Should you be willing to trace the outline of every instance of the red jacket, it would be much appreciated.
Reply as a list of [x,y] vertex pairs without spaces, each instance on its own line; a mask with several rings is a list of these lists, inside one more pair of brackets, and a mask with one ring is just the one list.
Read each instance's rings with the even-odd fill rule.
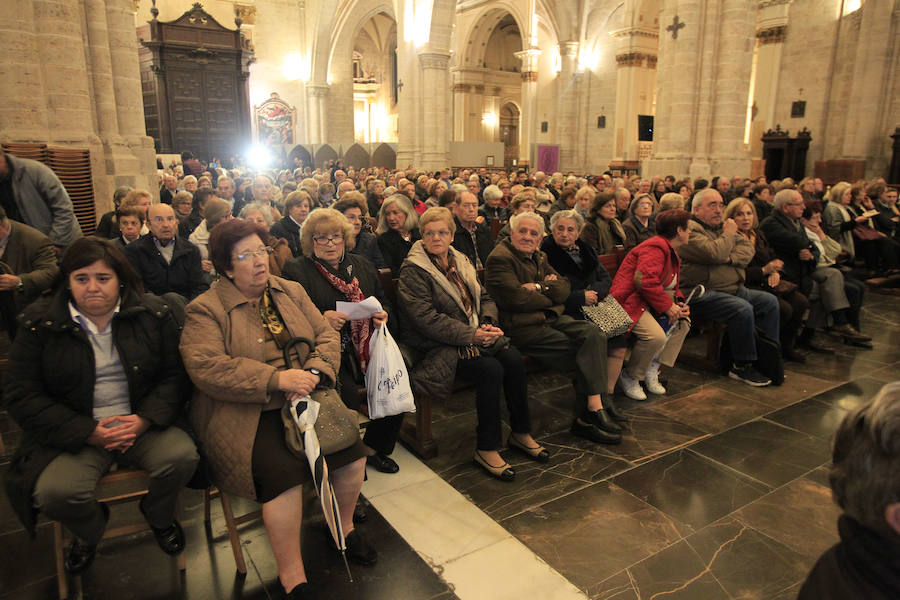
[[[656,235],[635,247],[626,255],[615,275],[610,293],[621,305],[636,324],[649,305],[657,314],[662,314],[671,307],[673,301],[664,289],[679,275],[681,261],[671,244],[664,237]],[[682,298],[676,281],[674,292],[677,298]]]

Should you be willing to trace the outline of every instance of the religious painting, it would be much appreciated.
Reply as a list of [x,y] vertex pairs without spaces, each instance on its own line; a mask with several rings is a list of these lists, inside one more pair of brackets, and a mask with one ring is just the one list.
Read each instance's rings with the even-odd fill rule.
[[537,149],[537,166],[538,170],[548,173],[552,173],[558,170],[559,146],[555,145],[539,145]]
[[279,94],[272,92],[269,99],[254,108],[255,119],[257,131],[257,139],[260,143],[268,146],[277,145],[293,144],[295,137],[294,133],[296,117],[296,109],[280,99]]

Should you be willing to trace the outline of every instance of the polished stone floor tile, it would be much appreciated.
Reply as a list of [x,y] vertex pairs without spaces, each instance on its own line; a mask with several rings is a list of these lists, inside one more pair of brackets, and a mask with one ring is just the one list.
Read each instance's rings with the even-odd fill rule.
[[768,405],[753,399],[746,398],[725,390],[717,385],[711,385],[684,393],[676,397],[662,400],[649,407],[653,411],[664,415],[676,421],[690,425],[707,433],[715,434],[763,415],[773,410]]
[[515,463],[516,477],[512,482],[502,481],[487,474],[481,467],[471,463],[459,465],[442,473],[447,482],[490,516],[498,521],[587,486],[589,482],[565,476],[539,468],[534,461]]
[[613,478],[611,482],[625,489],[637,497],[696,530],[728,514],[767,493],[770,489],[761,483],[742,476],[687,450],[681,450],[664,455]]
[[692,451],[725,465],[772,487],[780,486],[822,464],[831,455],[828,441],[764,420],[757,420],[701,441],[691,447]]
[[805,577],[807,569],[801,556],[783,544],[730,517],[726,517],[688,537],[687,542],[697,553],[715,578],[732,598],[771,598],[794,585]]
[[[3,558],[0,562],[0,591],[5,592],[20,588],[37,581],[55,577],[55,568],[53,534],[52,526],[45,525],[38,528],[34,541],[22,528],[12,532],[0,535],[0,546]],[[4,500],[4,504],[9,504]]]
[[801,400],[822,392],[835,386],[838,383],[819,376],[814,372],[810,374],[793,370],[794,363],[787,363],[786,368],[786,380],[781,386],[753,387],[736,380],[726,377],[716,380],[716,385],[730,392],[769,406],[773,409],[783,408]]
[[900,380],[900,362],[894,362],[894,363],[873,372],[867,376],[885,383]]
[[582,450],[604,454],[627,461],[646,461],[656,456],[699,440],[707,435],[699,429],[672,420],[647,408],[643,407],[629,410],[630,421],[625,424],[621,444],[617,445],[609,445],[597,444],[571,434],[568,430],[562,433],[542,438],[541,442]]
[[601,482],[530,510],[502,522],[505,528],[549,564],[591,597],[597,595],[599,583],[630,565],[650,556],[681,539],[689,530],[671,518],[619,487],[608,482]]
[[828,461],[827,463],[811,471],[804,476],[804,478],[826,488],[830,489],[829,474],[831,465],[831,461]]
[[809,360],[804,364],[790,363],[786,369],[788,376],[792,373],[799,373],[809,375],[821,379],[837,382],[843,382],[864,376],[868,373],[884,366],[885,363],[867,359],[864,354],[856,356],[846,354],[836,353],[832,355],[817,355],[813,360]]
[[697,554],[686,542],[683,540],[643,560],[601,583],[594,600],[640,600],[650,598],[664,598],[668,600],[730,600],[730,596],[724,590]]
[[805,566],[810,568],[821,554],[838,541],[837,520],[842,511],[832,501],[830,489],[805,478],[799,478],[738,510],[733,516],[745,524],[784,544],[805,558]]
[[604,480],[633,467],[633,463],[604,454],[597,453],[565,446],[558,446],[551,444],[545,444],[551,455],[551,461],[544,466],[549,472],[593,483]]
[[847,413],[836,404],[829,405],[813,397],[765,416],[767,420],[792,428],[807,434],[830,440],[841,421]]
[[841,385],[813,397],[815,400],[848,412],[868,403],[884,385],[884,381],[866,376]]

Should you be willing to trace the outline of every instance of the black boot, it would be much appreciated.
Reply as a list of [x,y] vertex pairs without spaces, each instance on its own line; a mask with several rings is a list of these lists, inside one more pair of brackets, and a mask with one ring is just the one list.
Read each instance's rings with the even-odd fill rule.
[[606,409],[601,409],[594,411],[587,410],[580,418],[585,422],[591,424],[604,431],[615,434],[620,434],[622,429],[609,414]]
[[629,417],[619,409],[614,402],[612,394],[604,396],[602,401],[605,411],[614,421],[625,422],[629,421]]

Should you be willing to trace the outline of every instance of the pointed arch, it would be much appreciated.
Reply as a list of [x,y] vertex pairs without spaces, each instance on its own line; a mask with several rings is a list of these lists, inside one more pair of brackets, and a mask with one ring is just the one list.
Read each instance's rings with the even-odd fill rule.
[[371,166],[380,167],[384,167],[392,169],[396,168],[396,152],[392,145],[385,143],[380,144],[372,154]]
[[346,150],[343,156],[343,162],[347,167],[366,168],[370,166],[370,158],[369,154],[360,144],[356,143]]
[[337,152],[331,145],[325,144],[318,148],[315,153],[315,167],[320,168],[323,164],[329,160],[337,160],[339,157]]

